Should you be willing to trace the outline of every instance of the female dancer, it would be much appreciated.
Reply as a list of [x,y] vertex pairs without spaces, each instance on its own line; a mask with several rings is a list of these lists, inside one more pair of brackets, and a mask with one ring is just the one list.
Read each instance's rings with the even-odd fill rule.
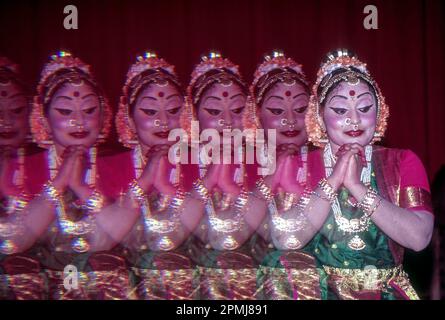
[[211,52],[195,67],[190,84],[187,90],[186,107],[182,121],[182,127],[191,131],[192,147],[194,147],[193,122],[198,120],[201,137],[207,143],[201,143],[196,151],[200,163],[199,178],[194,183],[194,192],[191,196],[198,196],[205,204],[205,215],[196,233],[200,240],[190,246],[190,253],[197,261],[200,278],[200,299],[253,299],[256,291],[255,277],[257,269],[248,247],[248,241],[264,217],[265,205],[251,196],[249,192],[255,177],[246,166],[243,155],[244,147],[241,141],[242,117],[246,102],[247,90],[236,65],[216,52]]
[[129,248],[128,258],[132,264],[139,298],[146,299],[191,299],[196,297],[194,278],[195,268],[187,254],[185,241],[190,238],[201,218],[203,206],[201,202],[188,196],[192,183],[198,177],[198,166],[169,161],[169,149],[175,156],[177,151],[172,145],[177,139],[169,139],[170,132],[179,127],[180,116],[183,106],[183,95],[173,66],[152,52],[146,52],[144,56],[139,56],[128,72],[116,120],[116,125],[120,142],[131,149],[131,167],[134,171],[134,179],[128,191],[128,195],[136,200],[136,206],[140,214],[140,219],[124,242]]
[[347,50],[339,50],[329,54],[319,70],[310,101],[306,121],[310,141],[321,147],[310,159],[312,191],[306,191],[300,200],[300,208],[295,208],[309,220],[310,226],[298,235],[303,246],[310,241],[307,247],[315,256],[321,273],[322,299],[418,299],[402,267],[403,249],[407,248],[418,251],[423,249],[430,241],[434,219],[431,210],[428,180],[422,164],[412,151],[378,147],[373,144],[384,136],[388,114],[388,108],[378,86],[365,65]]
[[[296,229],[305,227],[299,221],[287,218],[287,213],[293,203],[297,203],[302,190],[306,187],[308,169],[307,164],[308,149],[304,118],[308,107],[309,97],[309,87],[301,66],[291,59],[285,57],[281,51],[275,51],[270,55],[265,56],[264,62],[257,68],[250,90],[250,104],[245,113],[246,127],[261,128],[268,131],[275,130],[277,140],[268,142],[268,149],[277,147],[276,168],[274,173],[258,180],[256,193],[263,197],[267,201],[269,210],[267,218],[258,232],[263,237],[254,237],[254,249],[261,264],[258,281],[260,299],[319,299],[319,281],[314,259],[310,254],[295,250],[298,246],[298,240],[293,234]],[[267,159],[259,162],[267,163]],[[265,150],[266,157],[269,152]]]
[[[31,116],[31,129],[34,141],[47,150],[29,157],[34,169],[30,174],[31,190],[33,194],[42,193],[27,205],[23,221],[27,231],[25,236],[15,240],[22,251],[39,239],[35,252],[43,267],[48,280],[48,295],[50,299],[124,299],[130,297],[129,277],[124,258],[109,251],[115,244],[114,240],[129,232],[137,216],[129,214],[122,217],[122,211],[116,210],[107,211],[107,204],[113,203],[126,188],[130,178],[120,155],[106,155],[98,151],[97,145],[107,137],[111,122],[111,113],[107,101],[92,75],[89,66],[67,52],[61,51],[46,64],[42,72],[37,91]],[[120,170],[115,169],[119,163]]]
[[22,224],[23,210],[31,198],[27,177],[32,169],[32,163],[26,162],[27,156],[38,151],[29,141],[29,130],[28,119],[30,112],[30,101],[27,88],[21,80],[18,71],[18,66],[14,64],[5,57],[0,57],[0,178],[0,195],[1,199],[0,224],[0,299],[44,299],[44,278],[40,272],[40,265],[38,260],[27,252],[20,253],[14,242],[14,238],[23,236],[25,229]]

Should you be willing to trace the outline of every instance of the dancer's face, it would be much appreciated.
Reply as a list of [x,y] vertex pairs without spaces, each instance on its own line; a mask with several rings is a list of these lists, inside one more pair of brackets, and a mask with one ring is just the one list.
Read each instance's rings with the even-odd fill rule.
[[0,85],[0,146],[6,146],[17,147],[24,143],[26,136],[29,131],[28,121],[29,109],[26,96],[21,87],[13,82],[8,82],[8,83]]
[[341,146],[348,143],[356,143],[365,146],[371,142],[376,129],[377,104],[376,99],[368,84],[361,81],[356,85],[352,85],[347,82],[340,82],[326,98],[326,102],[323,111],[323,118],[329,139],[337,146]]
[[246,101],[246,97],[239,85],[232,82],[230,85],[225,85],[217,83],[213,85],[203,93],[198,107],[197,114],[201,131],[202,130],[207,129],[216,129],[221,135],[224,129],[237,129],[242,130],[242,113],[245,107]]
[[304,120],[308,105],[309,97],[307,91],[301,84],[297,83],[290,85],[281,82],[277,82],[266,94],[260,107],[259,114],[261,124],[264,129],[276,129],[276,144],[278,145],[291,143],[300,146],[305,144],[307,140],[307,136]]
[[180,127],[179,119],[180,120],[181,109],[183,105],[183,97],[175,86],[167,82],[161,85],[155,84],[148,85],[137,97],[132,119],[135,130],[141,143],[146,146],[161,145],[171,145],[176,141],[168,141],[168,137],[170,130]]
[[70,145],[82,145],[86,147],[90,147],[95,144],[100,132],[101,124],[101,114],[100,101],[98,96],[94,89],[88,84],[82,81],[77,84],[66,83],[57,90],[51,100],[47,113],[48,122],[54,143],[62,147],[66,147]]

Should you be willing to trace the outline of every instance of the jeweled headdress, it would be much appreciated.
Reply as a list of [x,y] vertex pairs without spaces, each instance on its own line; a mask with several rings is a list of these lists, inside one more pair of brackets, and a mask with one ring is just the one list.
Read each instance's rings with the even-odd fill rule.
[[234,83],[238,84],[242,89],[246,89],[246,85],[239,71],[239,67],[216,51],[212,51],[201,57],[201,62],[197,65],[195,67],[192,73],[190,82],[186,92],[186,103],[181,116],[181,127],[190,133],[190,129],[191,121],[196,119],[195,110],[205,90],[215,83],[219,83],[227,85]]
[[170,82],[174,84],[180,91],[180,84],[174,69],[174,66],[170,64],[163,59],[158,57],[154,52],[146,51],[143,56],[138,56],[135,63],[130,66],[120,100],[118,112],[116,118],[116,128],[120,142],[127,147],[133,148],[138,144],[137,135],[133,127],[130,122],[130,113],[131,107],[136,101],[137,97],[141,90],[151,83],[164,84]]
[[375,143],[383,138],[387,125],[387,119],[389,115],[389,110],[384,98],[378,85],[371,76],[365,63],[361,62],[354,54],[345,49],[339,49],[328,54],[325,60],[322,64],[317,74],[317,80],[313,86],[305,121],[308,134],[309,141],[312,141],[315,146],[323,147],[328,141],[326,130],[320,112],[320,106],[324,104],[327,95],[334,86],[340,82],[345,81],[352,84],[358,84],[360,80],[368,84],[374,92],[377,102],[377,122],[375,134],[371,143]]
[[258,109],[262,102],[265,94],[268,90],[278,82],[282,82],[291,85],[298,82],[307,87],[309,86],[305,75],[302,70],[302,66],[294,61],[293,59],[286,57],[282,51],[278,50],[275,50],[270,54],[265,55],[263,62],[259,65],[254,74],[254,78],[249,90],[249,95],[247,105],[244,114],[244,127],[253,129],[261,127],[258,118]]
[[51,60],[44,67],[41,73],[40,81],[37,86],[37,93],[34,99],[33,107],[30,119],[30,124],[33,140],[40,146],[47,149],[53,143],[47,121],[45,115],[45,108],[47,107],[56,91],[65,83],[79,83],[79,81],[85,81],[90,84],[96,89],[100,104],[102,115],[102,128],[97,142],[103,142],[108,135],[111,127],[112,112],[108,102],[93,76],[90,70],[90,67],[78,58],[72,56],[70,52],[60,51],[56,54],[51,56]]

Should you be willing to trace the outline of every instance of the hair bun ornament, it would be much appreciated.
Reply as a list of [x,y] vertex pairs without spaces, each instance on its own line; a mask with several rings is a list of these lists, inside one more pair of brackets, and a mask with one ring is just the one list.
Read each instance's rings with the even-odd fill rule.
[[163,59],[158,56],[156,52],[148,50],[143,53],[143,54],[136,57],[136,62],[132,65],[127,73],[127,77],[126,82],[127,85],[138,75],[147,70],[154,69],[162,69],[173,76],[177,77],[174,66],[170,64]]
[[282,57],[284,57],[284,53],[283,51],[279,49],[275,49],[269,54],[265,54],[264,56],[264,60],[269,61],[275,58]]
[[68,69],[72,68],[74,69],[78,69],[87,74],[91,76],[90,66],[85,63],[78,58],[74,57],[69,51],[61,50],[56,53],[50,56],[50,60],[44,67],[41,73],[41,78],[39,83],[41,84],[45,83],[48,79],[50,77],[58,71],[62,69]]
[[337,58],[343,57],[356,58],[357,60],[357,57],[355,53],[348,49],[344,48],[340,48],[335,50],[334,50],[326,54],[326,56],[323,62],[324,63],[335,60]]
[[232,62],[228,59],[223,57],[219,51],[215,50],[212,50],[206,54],[205,54],[200,57],[200,62],[194,69],[192,73],[190,85],[193,86],[198,79],[207,72],[215,69],[224,70],[224,69],[228,70],[237,76],[241,78],[240,72],[239,71],[239,67]]
[[[364,74],[370,76],[368,69],[366,64],[359,60],[356,54],[350,50],[342,48],[331,51],[327,54],[324,59],[321,65],[319,72],[317,76],[317,83],[319,84],[323,78],[330,75],[336,70],[341,69],[339,68],[350,69],[351,67],[355,68]],[[324,79],[323,83],[326,83],[328,79]]]
[[299,75],[299,80],[307,85],[306,77],[302,69],[302,65],[296,63],[293,59],[286,57],[283,51],[279,49],[274,49],[271,53],[265,54],[263,58],[263,62],[259,65],[255,72],[252,87],[255,87],[263,76],[272,71],[276,69],[284,70],[289,69],[293,71]]
[[222,58],[222,56],[220,52],[215,50],[213,50],[208,53],[201,56],[201,61],[203,62],[208,61],[213,59]]

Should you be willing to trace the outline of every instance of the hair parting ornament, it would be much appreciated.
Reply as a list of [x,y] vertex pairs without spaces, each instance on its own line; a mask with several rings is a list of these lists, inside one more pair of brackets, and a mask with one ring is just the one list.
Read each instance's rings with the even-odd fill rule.
[[[325,102],[326,97],[332,88],[336,86],[340,82],[344,81],[352,85],[357,85],[361,80],[369,85],[374,92],[377,103],[377,122],[376,129],[371,144],[380,141],[384,136],[387,125],[387,119],[389,115],[389,110],[384,98],[378,85],[371,76],[365,63],[361,62],[354,54],[345,49],[338,49],[338,50],[328,53],[318,72],[316,81],[312,88],[312,93],[310,98],[308,110],[305,121],[309,140],[316,146],[323,147],[329,141],[321,114],[321,107]],[[354,90],[354,94],[350,93],[351,96],[356,95]]]
[[181,86],[177,77],[174,66],[170,64],[163,59],[159,58],[157,54],[151,51],[147,51],[142,55],[137,57],[135,63],[131,65],[127,73],[126,81],[120,99],[119,106],[115,122],[119,140],[123,145],[133,149],[139,144],[136,132],[130,124],[130,117],[131,107],[136,101],[138,94],[148,85],[154,83],[160,86],[166,86],[169,82],[173,84],[180,90]]
[[47,121],[45,115],[45,109],[58,89],[65,83],[70,83],[74,85],[80,85],[87,83],[91,84],[96,91],[99,99],[102,115],[102,127],[98,142],[103,142],[110,133],[112,113],[108,102],[99,87],[90,70],[90,67],[78,58],[72,56],[72,54],[66,51],[59,51],[58,53],[51,56],[50,60],[44,67],[41,73],[40,81],[37,86],[37,93],[34,99],[32,113],[31,111],[30,123],[33,140],[40,146],[44,148],[49,148],[53,143]]

